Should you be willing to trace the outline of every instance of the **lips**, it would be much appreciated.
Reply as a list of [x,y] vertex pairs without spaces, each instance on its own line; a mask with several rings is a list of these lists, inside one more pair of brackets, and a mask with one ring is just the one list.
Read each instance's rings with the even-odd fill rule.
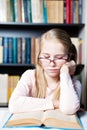
[[48,69],[48,71],[52,73],[55,73],[59,70],[57,69]]

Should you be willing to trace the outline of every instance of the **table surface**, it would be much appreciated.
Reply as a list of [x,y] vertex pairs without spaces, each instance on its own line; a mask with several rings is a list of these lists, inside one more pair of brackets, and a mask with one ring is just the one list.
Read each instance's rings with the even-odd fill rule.
[[[8,108],[0,108],[0,130],[2,129],[4,128],[2,128],[4,124],[7,120],[10,115],[9,110],[8,112]],[[84,130],[87,130],[87,111],[83,112],[82,112],[79,114],[80,118],[81,121],[83,126]],[[37,128],[33,127],[35,128],[28,128],[28,129],[35,130],[40,130],[44,128]],[[13,129],[13,128],[5,128],[3,129],[9,130]],[[27,128],[22,128],[22,130],[26,130]],[[21,130],[21,128],[19,128],[17,129],[20,130]],[[16,129],[18,128],[14,128],[15,130],[18,130]],[[56,128],[55,130],[57,130]],[[53,128],[53,130],[54,130],[54,129]],[[59,129],[58,128],[58,130],[59,130]]]

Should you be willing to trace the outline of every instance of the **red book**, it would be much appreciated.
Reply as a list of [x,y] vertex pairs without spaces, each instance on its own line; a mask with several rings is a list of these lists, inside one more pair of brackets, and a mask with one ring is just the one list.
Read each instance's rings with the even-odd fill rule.
[[66,23],[69,24],[71,23],[71,1],[73,0],[66,0]]

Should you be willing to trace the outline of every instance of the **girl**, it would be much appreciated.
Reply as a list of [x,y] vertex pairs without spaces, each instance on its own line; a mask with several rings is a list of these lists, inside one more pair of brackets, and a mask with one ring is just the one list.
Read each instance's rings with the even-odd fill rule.
[[76,64],[77,54],[76,50],[70,39],[69,35],[63,30],[59,29],[52,29],[47,32],[43,34],[40,40],[40,52],[38,52],[37,62],[36,65],[36,69],[32,70],[28,70],[24,72],[13,93],[10,99],[9,104],[9,109],[11,113],[24,112],[32,111],[37,110],[45,110],[58,108],[59,109],[66,114],[72,114],[78,111],[80,107],[81,87],[81,83],[73,77],[74,73]]

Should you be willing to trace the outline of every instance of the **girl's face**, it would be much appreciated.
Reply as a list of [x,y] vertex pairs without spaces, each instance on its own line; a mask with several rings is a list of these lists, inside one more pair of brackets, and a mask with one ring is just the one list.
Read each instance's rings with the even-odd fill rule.
[[58,77],[60,72],[60,69],[63,64],[66,63],[66,62],[68,58],[65,48],[61,42],[57,40],[45,40],[42,46],[41,52],[39,56],[39,59],[42,66],[44,70],[44,71],[48,76],[53,77]]

